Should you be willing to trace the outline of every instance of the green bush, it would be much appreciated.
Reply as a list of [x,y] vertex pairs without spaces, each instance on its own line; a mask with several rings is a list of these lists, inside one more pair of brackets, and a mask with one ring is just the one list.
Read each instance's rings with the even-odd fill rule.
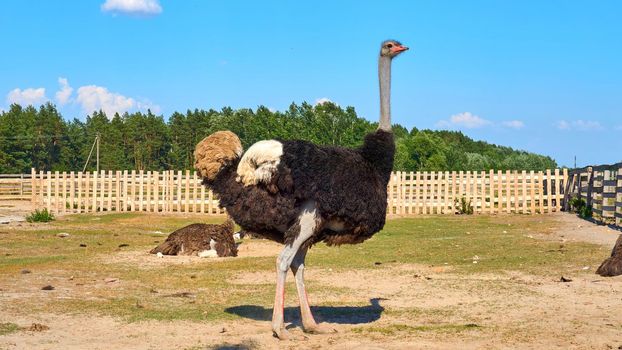
[[578,214],[580,217],[585,218],[591,218],[593,214],[592,206],[591,205],[587,205],[586,201],[584,199],[577,196],[572,197],[569,202],[572,211]]
[[53,221],[54,217],[52,213],[48,212],[49,211],[45,208],[41,211],[37,209],[25,218],[29,222],[46,222]]
[[473,213],[473,209],[472,202],[470,199],[467,201],[466,197],[462,197],[460,200],[456,198],[455,201],[455,207],[457,211],[457,213],[462,215],[464,214],[468,215],[472,215]]

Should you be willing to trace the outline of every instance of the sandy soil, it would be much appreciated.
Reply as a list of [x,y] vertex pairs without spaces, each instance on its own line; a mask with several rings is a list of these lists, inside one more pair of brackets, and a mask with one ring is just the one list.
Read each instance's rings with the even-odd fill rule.
[[0,225],[4,224],[8,224],[12,222],[20,222],[25,221],[25,217],[33,210],[31,203],[29,201],[7,200],[0,200]]
[[[0,349],[297,349],[445,349],[449,348],[472,349],[622,349],[622,278],[605,278],[585,273],[565,284],[556,279],[511,271],[500,274],[457,274],[449,267],[431,267],[423,265],[398,265],[384,264],[376,269],[361,271],[337,271],[310,267],[306,273],[307,284],[317,291],[311,295],[311,302],[340,306],[314,307],[315,317],[337,329],[337,334],[307,336],[307,340],[279,342],[271,336],[269,319],[255,315],[271,313],[255,305],[241,305],[229,311],[242,316],[242,320],[214,322],[150,322],[126,323],[109,317],[45,314],[27,316],[0,312],[0,322],[12,322],[28,329],[34,322],[48,326],[49,330],[37,331],[24,330],[0,337]],[[611,246],[620,232],[592,224],[569,215],[555,215],[559,229],[552,235],[534,234],[534,238],[564,241],[586,241]],[[198,257],[169,257],[158,259],[144,252],[124,251],[113,257],[113,261],[154,268],[171,264],[192,264]],[[258,240],[240,247],[243,256],[276,256],[280,249],[279,244]],[[231,277],[230,283],[261,284],[270,283],[275,277],[267,273],[245,272]],[[293,333],[301,335],[296,304],[287,305],[286,316]],[[410,331],[380,332],[369,331],[369,327],[389,329],[395,324],[410,327]],[[350,293],[336,296],[322,290],[322,286],[350,288]],[[0,291],[1,301],[10,302],[10,296]],[[454,329],[455,324],[465,326],[458,330]],[[352,317],[334,316],[348,314],[349,310]]]

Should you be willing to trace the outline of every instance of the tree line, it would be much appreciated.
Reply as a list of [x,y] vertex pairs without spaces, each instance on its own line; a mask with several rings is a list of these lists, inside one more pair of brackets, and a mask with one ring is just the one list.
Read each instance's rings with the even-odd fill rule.
[[[39,107],[11,105],[8,111],[0,112],[0,173],[28,173],[32,167],[46,171],[80,171],[84,166],[96,135],[100,134],[100,168],[108,170],[134,169],[145,170],[192,169],[194,146],[204,137],[218,130],[231,130],[239,136],[245,148],[262,139],[305,139],[319,144],[352,147],[360,146],[365,134],[376,129],[377,124],[357,116],[354,107],[344,108],[329,102],[317,105],[292,103],[286,111],[273,111],[263,106],[254,109],[225,107],[220,110],[188,110],[184,113],[174,112],[167,120],[161,115],[155,115],[151,111],[117,114],[110,118],[102,111],[91,113],[84,121],[77,119],[65,120],[53,104],[48,103]],[[511,170],[541,170],[558,166],[552,158],[472,139],[457,131],[410,130],[396,123],[394,130],[397,150],[394,170],[419,171],[486,170],[490,169]],[[86,170],[94,170],[96,164],[91,161]]]

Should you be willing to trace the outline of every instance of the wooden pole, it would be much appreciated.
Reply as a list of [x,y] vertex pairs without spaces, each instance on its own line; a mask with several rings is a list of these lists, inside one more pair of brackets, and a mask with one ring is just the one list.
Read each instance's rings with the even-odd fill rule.
[[559,168],[556,168],[553,176],[555,176],[555,211],[560,211],[561,209],[561,190],[563,187],[563,185],[560,185],[562,181],[562,180],[559,174]]
[[130,197],[131,205],[130,209],[132,212],[136,211],[136,171],[134,168],[131,172],[130,179],[130,193],[131,199]]
[[90,172],[86,172],[84,173],[85,177],[85,184],[84,205],[84,209],[85,213],[91,212],[90,211],[90,197],[89,199],[90,193],[90,176]]
[[473,204],[473,194],[471,191],[471,172],[472,171],[468,170],[465,175],[464,180],[464,196],[466,199],[467,203],[471,203],[472,206]]
[[453,212],[451,209],[453,207],[450,200],[450,174],[447,170],[445,173],[445,185],[444,200],[443,209],[445,214],[449,214]]
[[112,210],[112,206],[113,188],[114,188],[113,183],[114,180],[113,175],[113,171],[109,169],[108,174],[108,186],[107,209],[110,213]]
[[530,173],[530,201],[530,214],[533,215],[535,214],[536,205],[535,204],[536,191],[534,190],[536,189],[535,184],[535,175],[533,170],[531,170]]
[[423,174],[422,193],[422,201],[423,209],[422,207],[423,212],[421,213],[425,214],[428,214],[428,209],[427,205],[428,201],[427,199],[428,195],[428,172],[424,170]]
[[616,189],[615,210],[615,223],[618,227],[622,227],[622,167],[617,170],[616,178],[615,176],[616,182]]
[[546,168],[546,210],[548,213],[553,212],[552,198],[553,198],[551,191],[552,188],[551,183],[552,179],[551,174],[551,170]]
[[177,211],[178,213],[182,211],[182,203],[181,199],[182,195],[182,171],[180,170],[178,171],[177,182]]
[[538,175],[539,184],[538,182],[539,203],[539,210],[540,214],[544,213],[544,199],[543,195],[544,189],[543,176],[543,172],[539,170]]
[[498,211],[500,215],[503,211],[503,206],[504,202],[503,198],[503,174],[501,170],[497,170],[497,183],[498,189],[497,187],[498,195]]
[[36,182],[37,184],[36,177],[36,172],[34,168],[31,168],[31,205],[32,207],[36,207],[37,189]]
[[139,183],[138,206],[139,207],[138,211],[143,211],[144,205],[144,171],[142,168],[139,172],[138,179]]
[[128,174],[128,170],[123,170],[123,174],[122,193],[122,207],[121,211],[124,212],[128,210],[128,195],[129,185]]
[[108,206],[108,200],[110,192],[110,188],[109,177],[106,170],[100,170],[101,174],[101,186],[100,199],[101,211],[109,211]]
[[82,173],[81,171],[77,173],[77,213],[81,213],[82,212],[82,208],[84,204],[82,200],[83,182],[83,171]]
[[115,185],[116,183],[115,190],[115,195],[116,193],[115,200],[115,211],[120,212],[121,210],[121,206],[120,208],[121,202],[121,172],[122,171],[118,170],[115,173]]
[[70,171],[69,176],[69,212],[74,213],[75,211],[75,176],[74,171]]
[[152,178],[152,172],[147,170],[146,175],[146,195],[145,193],[146,206],[145,211],[150,212],[151,212],[152,208],[152,182],[151,184]]
[[523,170],[522,173],[522,212],[523,214],[527,214],[528,210],[527,197],[527,174],[525,170]]
[[154,171],[154,179],[155,183],[154,184],[155,190],[154,194],[155,204],[154,211],[156,212],[160,212],[160,192],[161,194],[160,185],[160,174],[158,171]]

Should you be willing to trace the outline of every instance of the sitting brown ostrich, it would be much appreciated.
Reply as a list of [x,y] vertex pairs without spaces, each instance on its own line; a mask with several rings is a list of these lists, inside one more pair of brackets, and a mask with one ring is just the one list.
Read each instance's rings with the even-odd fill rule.
[[233,236],[235,223],[229,217],[226,222],[222,224],[202,224],[198,223],[189,225],[175,231],[170,234],[165,241],[149,252],[155,254],[160,253],[164,255],[196,255],[207,250],[215,250],[219,257],[236,256],[238,251]]
[[622,275],[622,235],[620,235],[617,240],[612,251],[611,256],[604,261],[597,270],[596,273],[602,276],[607,277]]
[[380,91],[380,120],[378,129],[366,135],[360,148],[350,148],[316,145],[304,140],[266,140],[255,143],[244,154],[240,139],[231,131],[219,131],[203,139],[195,148],[195,167],[202,176],[204,184],[212,189],[219,197],[219,205],[224,208],[242,228],[286,245],[276,260],[277,282],[272,322],[273,334],[281,340],[289,337],[284,325],[283,313],[285,280],[289,269],[294,273],[300,305],[303,330],[309,333],[322,333],[335,332],[329,327],[317,324],[311,312],[305,288],[303,275],[307,250],[313,244],[324,242],[330,246],[363,242],[382,229],[385,223],[387,207],[387,188],[394,162],[395,146],[390,117],[390,76],[392,59],[408,49],[396,40],[387,40],[381,44],[378,66]]

